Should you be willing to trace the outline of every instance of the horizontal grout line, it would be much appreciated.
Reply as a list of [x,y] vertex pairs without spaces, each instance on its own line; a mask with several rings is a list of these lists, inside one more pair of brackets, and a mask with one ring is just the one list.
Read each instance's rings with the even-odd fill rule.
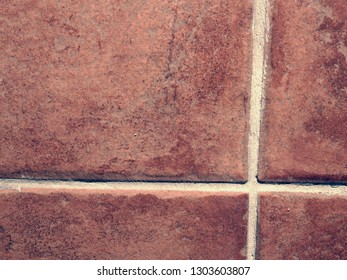
[[11,179],[8,180],[0,180],[0,187],[11,188],[37,188],[80,189],[117,190],[161,190],[168,191],[166,190],[195,191],[230,191],[230,189],[239,192],[244,192],[246,184],[236,184],[214,183],[184,183],[152,182],[81,182],[73,181],[41,180],[33,181],[35,180]]
[[281,192],[302,193],[312,193],[338,195],[347,195],[347,189],[345,185],[308,185],[286,184],[257,184],[254,189],[255,189],[257,193],[266,192],[272,192],[277,193]]
[[215,192],[235,192],[250,193],[254,194],[264,192],[273,192],[275,193],[281,192],[316,193],[339,195],[347,195],[347,187],[344,185],[309,185],[287,184],[260,184],[256,182],[249,182],[245,184],[206,183],[186,183],[136,182],[87,182],[38,180],[8,179],[0,179],[0,189],[9,189],[20,190],[21,188],[68,189],[105,190],[133,190],[144,191],[148,190],[177,191],[192,191]]
[[257,183],[261,185],[263,184],[268,185],[289,185],[308,186],[328,186],[339,186],[337,187],[347,186],[347,182],[343,181],[344,182],[338,182],[326,181],[328,182],[320,181],[313,181],[309,182],[301,181],[286,181],[282,182],[278,181],[259,181],[258,179]]

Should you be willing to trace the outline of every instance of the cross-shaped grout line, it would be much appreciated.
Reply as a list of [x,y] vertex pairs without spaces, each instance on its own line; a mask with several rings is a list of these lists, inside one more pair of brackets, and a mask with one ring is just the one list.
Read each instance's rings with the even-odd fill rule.
[[268,11],[269,5],[269,0],[255,0],[254,4],[252,36],[253,43],[252,58],[252,80],[250,104],[249,125],[248,154],[248,181],[246,184],[230,183],[181,183],[177,182],[173,183],[163,182],[86,182],[70,181],[48,180],[13,179],[0,179],[0,190],[7,189],[20,191],[24,188],[57,189],[64,189],[71,190],[75,189],[96,190],[130,190],[142,192],[151,191],[177,191],[220,192],[248,193],[249,197],[247,245],[247,259],[251,260],[255,259],[256,249],[258,194],[265,192],[275,192],[312,193],[328,195],[347,195],[347,187],[344,185],[335,185],[295,184],[274,184],[276,183],[262,184],[258,183],[257,179],[261,116],[263,103],[265,68],[265,49],[269,27]]

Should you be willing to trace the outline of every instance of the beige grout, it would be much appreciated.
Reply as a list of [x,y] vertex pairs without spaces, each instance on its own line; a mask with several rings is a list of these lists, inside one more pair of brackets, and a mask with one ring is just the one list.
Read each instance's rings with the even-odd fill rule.
[[0,180],[0,186],[7,189],[20,188],[18,189],[27,188],[35,188],[58,189],[89,189],[112,190],[138,190],[143,191],[147,190],[182,191],[195,191],[218,192],[245,192],[245,184],[235,184],[213,183],[191,183],[179,182],[175,183],[165,182],[89,182],[44,180],[9,179]]
[[248,200],[249,198],[248,204],[249,202],[248,213],[247,234],[247,259],[250,260],[254,260],[256,255],[256,237],[257,227],[258,205],[258,194],[255,185],[251,186],[250,184],[248,196],[249,194]]
[[253,51],[252,58],[253,62],[252,67],[252,81],[250,105],[250,115],[249,119],[250,125],[248,155],[248,160],[249,164],[248,169],[248,182],[254,183],[258,181],[256,179],[258,168],[259,143],[260,135],[261,112],[262,106],[263,84],[264,70],[265,72],[264,61],[264,47],[266,39],[265,28],[266,30],[266,0],[255,0],[254,8],[252,34],[253,32]]
[[69,190],[73,189],[82,190],[118,190],[161,191],[186,191],[209,192],[251,193],[274,192],[307,193],[317,193],[337,195],[347,195],[347,185],[333,185],[297,184],[293,183],[289,184],[261,184],[256,182],[254,183],[241,184],[227,183],[191,183],[179,182],[175,183],[163,182],[88,182],[70,181],[48,180],[9,179],[0,179],[0,189],[7,190],[7,189],[20,190],[25,188],[30,189],[35,189],[39,188],[46,189],[54,189]]
[[264,88],[263,80],[265,68],[264,66],[265,56],[264,48],[266,42],[267,4],[268,4],[266,0],[255,0],[254,3],[253,19],[252,34],[253,41],[252,48],[252,79],[250,105],[250,115],[249,120],[250,126],[248,152],[248,179],[249,197],[248,220],[247,243],[247,259],[251,260],[255,259],[256,248],[257,214],[258,203],[257,186],[258,159],[259,153],[260,131],[262,104],[262,100]]
[[124,190],[144,192],[149,191],[183,191],[209,192],[248,193],[249,197],[247,242],[247,260],[255,260],[256,249],[258,195],[261,193],[299,193],[347,196],[347,185],[340,185],[297,183],[279,184],[273,183],[261,184],[257,180],[260,134],[261,114],[263,103],[265,68],[264,64],[265,60],[265,47],[267,39],[269,27],[268,11],[269,4],[269,0],[255,0],[254,5],[252,33],[252,81],[250,101],[250,114],[249,119],[250,127],[248,143],[248,181],[246,184],[230,183],[196,183],[176,182],[172,183],[168,182],[91,182],[48,180],[12,179],[0,179],[0,190],[10,190],[21,191],[24,189],[35,189],[88,190]]

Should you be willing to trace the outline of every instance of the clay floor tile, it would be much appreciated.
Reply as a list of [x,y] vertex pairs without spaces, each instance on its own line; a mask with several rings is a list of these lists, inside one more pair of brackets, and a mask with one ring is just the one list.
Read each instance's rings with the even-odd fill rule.
[[318,194],[304,194],[300,193],[296,194],[285,193],[281,194],[267,194],[263,193],[260,197],[259,204],[257,258],[260,259],[296,260],[294,259],[311,260],[320,260],[347,259],[346,235],[347,231],[347,196],[330,196]]
[[267,70],[267,82],[265,90],[265,109],[262,121],[260,160],[259,169],[259,181],[276,182],[347,182],[347,50],[347,6],[345,0],[323,0],[281,1],[271,1],[270,23],[271,21],[270,41],[267,52],[268,57]]
[[230,194],[196,195],[192,194],[163,197],[157,195],[144,193],[140,194],[109,192],[78,191],[64,192],[57,190],[50,192],[46,190],[35,193],[35,191],[0,194],[0,259],[245,259],[246,253],[248,198],[247,194]]
[[56,178],[90,180],[152,180],[175,181],[245,181],[247,176],[247,146],[251,59],[252,0],[225,1],[189,0],[177,1],[169,0],[97,1],[26,1],[5,1],[1,6],[0,71],[0,141],[1,145],[0,178]]

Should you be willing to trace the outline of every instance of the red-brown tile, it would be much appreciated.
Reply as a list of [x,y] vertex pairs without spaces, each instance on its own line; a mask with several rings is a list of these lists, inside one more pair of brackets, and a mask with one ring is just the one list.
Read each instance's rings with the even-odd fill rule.
[[272,17],[271,42],[269,46],[268,83],[266,90],[266,102],[261,135],[261,156],[259,176],[260,181],[311,181],[315,182],[334,181],[347,182],[347,61],[347,6],[345,0],[323,0],[281,1],[272,1]]
[[246,179],[247,169],[247,131],[248,101],[250,82],[250,49],[252,9],[252,1],[203,0],[97,1],[1,1],[0,74],[0,108],[2,115],[0,122],[1,153],[0,162],[0,177],[25,177],[83,179],[180,180],[241,181]]
[[287,194],[261,194],[260,199],[258,225],[258,249],[257,256],[260,259],[347,259],[347,197],[343,196],[331,197],[322,195],[294,194],[285,193]]
[[47,193],[47,190],[39,193],[8,193],[0,195],[0,259],[244,259],[246,251],[247,211],[248,199],[246,194],[237,194],[227,195],[217,194],[211,195],[191,194],[169,195],[137,194],[121,192],[117,193],[101,193],[85,191],[58,192]]

